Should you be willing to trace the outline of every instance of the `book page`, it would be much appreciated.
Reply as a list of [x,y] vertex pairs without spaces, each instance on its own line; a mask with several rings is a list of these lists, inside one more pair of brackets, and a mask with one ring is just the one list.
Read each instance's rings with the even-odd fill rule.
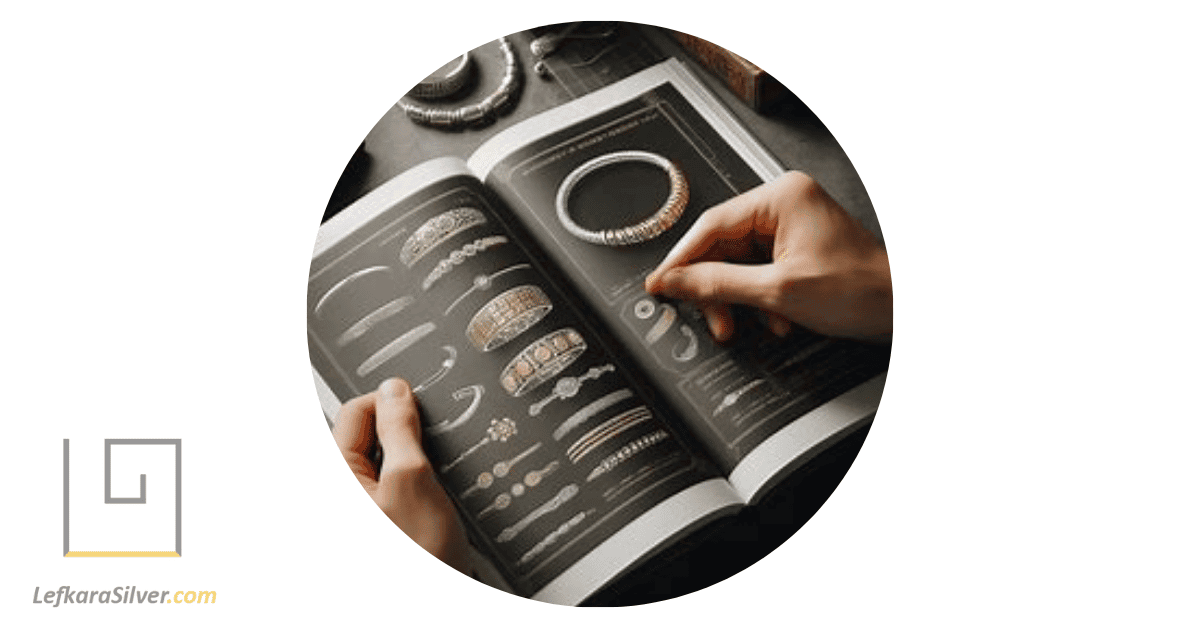
[[[459,509],[477,548],[490,557],[515,592],[532,597],[636,519],[639,543],[621,544],[612,560],[589,569],[585,582],[603,584],[654,547],[702,520],[728,510],[738,497],[712,465],[694,454],[662,418],[665,412],[608,339],[576,305],[571,290],[560,285],[530,241],[459,159],[430,161],[394,179],[322,225],[310,272],[308,299],[308,334],[313,365],[330,418],[342,401],[373,391],[388,377],[408,380],[420,404],[425,449],[446,491]],[[690,488],[715,482],[722,488],[687,493],[686,506],[671,513],[655,506]],[[554,588],[556,601],[584,599],[578,575]],[[644,518],[649,511],[670,515]]]
[[[643,291],[643,281],[704,210],[778,176],[782,168],[676,60],[672,60],[512,127],[483,145],[468,163],[503,198],[608,327],[639,362],[703,446],[731,477],[741,479],[739,489],[748,501],[762,492],[774,472],[780,472],[872,413],[846,403],[835,407],[819,430],[796,427],[782,433],[792,423],[885,371],[889,349],[836,340],[798,329],[782,342],[751,319],[739,325],[745,332],[733,346],[720,346],[711,339],[701,313],[693,305],[653,298]],[[562,217],[562,212],[581,229],[595,233],[635,224],[656,212],[672,188],[661,166],[626,159],[589,171],[590,163],[634,151],[663,156],[686,177],[689,198],[683,216],[663,234],[637,244],[610,246],[583,240]],[[758,453],[749,470],[734,473],[760,446],[777,437],[776,443]]]

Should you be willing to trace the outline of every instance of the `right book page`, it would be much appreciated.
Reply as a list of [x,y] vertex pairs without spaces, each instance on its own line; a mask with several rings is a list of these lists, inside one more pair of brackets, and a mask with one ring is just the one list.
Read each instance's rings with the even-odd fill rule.
[[[469,159],[469,167],[501,197],[586,301],[586,305],[637,360],[682,423],[721,468],[744,500],[752,503],[776,481],[873,415],[882,390],[890,349],[834,339],[798,330],[782,341],[749,320],[733,345],[720,346],[711,339],[701,313],[690,304],[658,299],[643,292],[643,281],[704,210],[780,176],[782,167],[678,60],[671,60],[509,128],[485,144]],[[689,198],[682,216],[663,234],[635,244],[612,247],[583,240],[564,223],[558,205],[563,205],[576,228],[595,233],[622,229],[646,219],[670,192],[666,177],[656,165],[625,159],[581,177],[571,175],[600,157],[632,152],[653,154],[667,160],[686,178]],[[564,182],[575,178],[567,196],[560,199]]]

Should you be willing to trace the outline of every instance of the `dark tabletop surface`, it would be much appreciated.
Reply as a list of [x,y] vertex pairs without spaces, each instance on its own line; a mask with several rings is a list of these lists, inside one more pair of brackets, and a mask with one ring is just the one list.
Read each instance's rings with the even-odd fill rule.
[[[761,114],[743,103],[714,76],[703,69],[662,30],[625,23],[601,22],[583,24],[573,32],[584,37],[568,41],[546,61],[549,77],[535,74],[530,44],[538,36],[562,31],[562,24],[510,35],[524,76],[518,101],[489,125],[449,131],[415,125],[398,106],[388,109],[351,158],[328,203],[325,220],[382,183],[427,159],[450,155],[466,158],[487,139],[518,121],[554,107],[668,57],[681,58],[787,169],[801,170],[812,176],[844,207],[882,240],[877,219],[868,195],[851,162],[822,122],[793,93]],[[715,583],[753,564],[783,543],[821,507],[849,469],[869,430],[863,427],[771,490],[757,505],[744,509],[739,515],[716,522],[630,572],[587,600],[584,605],[625,605],[646,603],[683,595]],[[499,82],[505,66],[499,44],[493,40],[472,51],[478,78],[460,102],[474,102],[491,92]],[[408,88],[397,85],[398,95]]]

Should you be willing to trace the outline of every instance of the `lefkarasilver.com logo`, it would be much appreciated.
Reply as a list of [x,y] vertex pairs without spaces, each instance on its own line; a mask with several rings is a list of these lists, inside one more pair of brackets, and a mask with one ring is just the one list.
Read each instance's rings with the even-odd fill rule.
[[70,439],[63,439],[63,556],[68,557],[176,557],[182,556],[181,439],[105,439],[103,443],[103,461],[101,465],[99,449],[82,449],[74,454],[76,464],[72,465]]

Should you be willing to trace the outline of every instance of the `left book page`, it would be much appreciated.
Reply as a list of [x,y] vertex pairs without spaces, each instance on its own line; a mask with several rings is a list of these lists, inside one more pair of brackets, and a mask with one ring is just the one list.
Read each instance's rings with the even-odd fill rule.
[[444,487],[458,508],[477,548],[492,560],[513,590],[525,596],[566,604],[577,603],[670,539],[738,507],[735,492],[707,461],[690,450],[662,417],[666,414],[617,348],[576,305],[569,286],[562,285],[524,234],[461,159],[445,158],[424,163],[388,182],[322,225],[314,252],[308,290],[308,334],[310,354],[327,416],[333,421],[341,401],[370,392],[388,377],[403,377],[412,385],[421,409],[425,448]]

